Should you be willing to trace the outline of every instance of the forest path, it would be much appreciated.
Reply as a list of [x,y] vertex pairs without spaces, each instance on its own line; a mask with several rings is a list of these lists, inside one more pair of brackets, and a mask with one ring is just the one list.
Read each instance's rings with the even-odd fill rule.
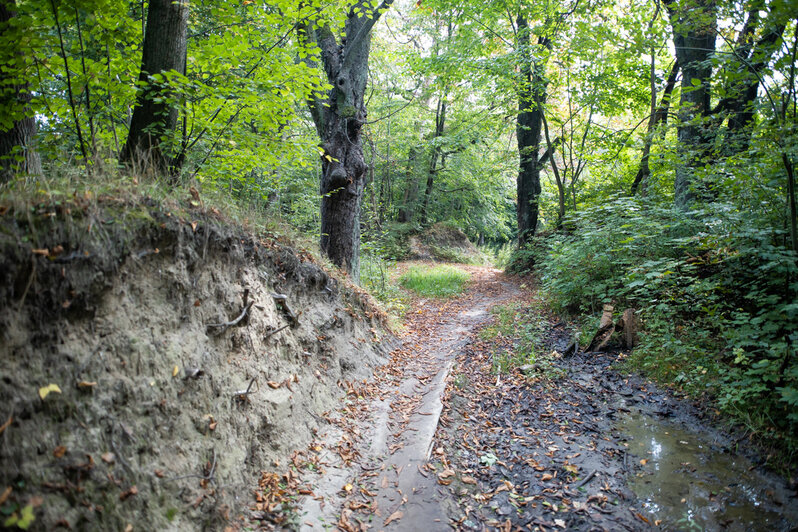
[[[635,375],[623,374],[616,367],[625,354],[616,350],[563,355],[571,339],[567,324],[540,312],[535,293],[520,281],[488,267],[458,266],[470,272],[472,280],[466,293],[450,300],[416,299],[407,315],[402,343],[369,382],[348,385],[345,405],[327,418],[334,424],[315,446],[314,469],[301,475],[308,489],[296,515],[299,529],[443,531],[450,530],[645,530],[657,528],[719,530],[789,530],[798,524],[798,510],[794,491],[780,478],[765,471],[735,451],[741,440],[714,429],[704,412]],[[516,355],[523,330],[536,320],[539,326],[532,364],[495,374],[494,367],[504,354]],[[519,309],[510,331],[497,335],[479,333],[493,318],[490,308],[502,304]]]
[[415,298],[407,315],[401,346],[392,353],[390,362],[377,370],[371,382],[350,389],[349,404],[334,419],[337,428],[325,435],[321,459],[327,465],[325,474],[312,480],[314,497],[306,497],[300,511],[301,529],[312,530],[334,525],[344,530],[361,528],[358,522],[370,521],[372,527],[407,530],[450,530],[448,513],[454,510],[454,500],[446,488],[438,483],[437,472],[429,464],[433,440],[443,406],[442,399],[453,360],[460,353],[475,329],[489,320],[491,306],[520,297],[521,291],[517,283],[491,267],[458,266],[471,274],[471,281],[466,292],[453,300]]

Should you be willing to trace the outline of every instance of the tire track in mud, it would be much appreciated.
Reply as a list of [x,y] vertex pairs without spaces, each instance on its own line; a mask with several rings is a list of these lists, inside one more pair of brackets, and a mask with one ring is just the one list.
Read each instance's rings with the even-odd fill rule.
[[[359,530],[369,526],[381,529],[414,530],[449,530],[449,513],[455,510],[454,499],[438,481],[438,471],[429,464],[433,442],[443,405],[442,401],[453,360],[463,351],[474,330],[490,318],[489,310],[492,306],[517,298],[521,293],[518,286],[495,269],[463,266],[472,276],[468,293],[453,300],[418,300],[409,313],[402,345],[392,353],[390,363],[377,370],[372,381],[351,388],[349,396],[351,402],[340,415],[332,418],[337,427],[322,438],[320,463],[326,464],[325,473],[310,480],[314,496],[305,498],[299,511],[300,529],[319,530],[332,525],[344,530]],[[345,445],[342,453],[341,442],[357,441],[356,445]]]

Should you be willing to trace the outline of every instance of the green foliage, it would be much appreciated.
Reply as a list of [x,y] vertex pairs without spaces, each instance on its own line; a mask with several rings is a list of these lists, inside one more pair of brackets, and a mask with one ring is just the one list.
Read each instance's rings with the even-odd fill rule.
[[[763,218],[718,201],[705,210],[684,213],[671,208],[627,198],[617,198],[601,206],[588,209],[572,217],[573,233],[552,233],[534,257],[540,273],[543,288],[553,308],[562,312],[596,314],[604,303],[614,302],[617,308],[636,307],[643,324],[641,345],[632,353],[631,363],[692,395],[710,394],[719,407],[763,431],[776,431],[781,439],[798,433],[798,359],[793,351],[798,340],[798,268],[795,254],[783,247],[784,233],[762,224]],[[791,439],[786,444],[794,448],[798,442]]]
[[454,266],[443,265],[434,267],[424,266],[413,266],[399,278],[401,287],[411,290],[419,295],[427,297],[450,297],[461,294],[470,278],[468,273]]
[[383,303],[388,311],[396,315],[403,315],[407,309],[407,297],[392,279],[391,272],[396,262],[383,259],[380,255],[369,252],[365,252],[361,257],[360,266],[360,278],[362,287],[378,300]]

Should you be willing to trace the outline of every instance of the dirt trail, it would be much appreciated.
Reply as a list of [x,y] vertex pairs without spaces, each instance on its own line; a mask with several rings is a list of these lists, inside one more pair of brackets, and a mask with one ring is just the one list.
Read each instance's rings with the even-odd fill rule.
[[[338,428],[325,436],[320,462],[328,464],[325,475],[309,480],[313,484],[315,498],[307,498],[302,506],[300,519],[305,530],[320,529],[333,523],[343,528],[358,528],[358,521],[373,521],[372,525],[384,528],[432,530],[449,528],[447,506],[452,512],[454,500],[438,482],[435,471],[427,465],[443,405],[442,401],[453,359],[461,352],[475,328],[489,319],[489,309],[495,304],[517,297],[520,292],[515,284],[503,279],[499,270],[465,266],[472,275],[471,291],[465,295],[451,301],[417,300],[408,320],[401,347],[394,351],[391,362],[378,370],[375,379],[350,395],[360,397],[356,423],[336,417]],[[342,451],[341,442],[353,436],[359,436],[356,449]]]
[[[335,426],[314,444],[313,470],[302,474],[309,494],[301,505],[296,526],[302,529],[381,530],[616,530],[681,529],[736,530],[789,530],[798,523],[794,489],[731,451],[739,442],[712,428],[693,405],[676,399],[639,377],[620,374],[613,366],[623,353],[579,353],[568,358],[560,355],[571,340],[564,323],[542,317],[531,306],[532,292],[495,269],[468,267],[473,279],[469,293],[450,301],[419,300],[408,315],[403,343],[371,381],[348,385],[348,399],[344,407],[327,417]],[[496,355],[516,349],[516,336],[481,339],[478,331],[491,320],[490,307],[512,302],[546,324],[537,349],[543,354],[531,376],[515,368],[499,377],[491,371]],[[723,477],[730,460],[736,469]]]

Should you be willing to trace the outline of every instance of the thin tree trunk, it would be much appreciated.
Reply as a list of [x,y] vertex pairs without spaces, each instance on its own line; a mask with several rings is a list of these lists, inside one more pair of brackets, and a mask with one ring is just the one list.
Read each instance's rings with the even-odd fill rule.
[[656,100],[656,91],[652,88],[652,108],[643,149],[641,157],[640,166],[631,187],[631,194],[635,195],[639,189],[642,195],[646,195],[647,181],[650,174],[649,159],[655,131],[660,123],[666,123],[671,97],[679,71],[679,65],[678,60],[674,62],[664,88],[662,97],[658,107],[654,107]]
[[438,164],[438,158],[444,159],[441,155],[441,148],[436,141],[438,138],[442,137],[445,124],[446,110],[446,94],[439,99],[436,111],[436,126],[433,138],[433,142],[430,162],[427,174],[427,179],[420,220],[423,225],[427,222],[429,201],[433,189],[435,176],[439,169]]
[[[41,162],[38,154],[32,145],[37,129],[35,121],[28,108],[31,97],[27,84],[21,81],[24,77],[24,73],[18,71],[20,50],[7,45],[0,48],[0,64],[5,75],[14,80],[9,84],[3,83],[0,87],[0,108],[5,115],[15,117],[9,128],[0,127],[0,184],[7,182],[17,174],[38,175],[42,173]],[[4,44],[14,40],[13,35],[12,20],[15,15],[15,2],[11,0],[0,0],[0,39]]]
[[132,116],[128,137],[120,155],[120,161],[127,164],[142,165],[164,174],[168,172],[174,178],[180,168],[171,167],[172,161],[169,139],[176,127],[178,118],[178,109],[169,101],[169,86],[156,81],[151,76],[172,71],[182,74],[185,70],[187,43],[187,26],[189,7],[187,0],[150,0],[143,46],[142,66],[139,80],[144,86],[139,92]]
[[408,153],[407,170],[406,174],[407,184],[403,196],[402,203],[399,208],[397,219],[398,223],[406,223],[412,220],[419,187],[416,171],[418,150],[416,146],[410,146]]

